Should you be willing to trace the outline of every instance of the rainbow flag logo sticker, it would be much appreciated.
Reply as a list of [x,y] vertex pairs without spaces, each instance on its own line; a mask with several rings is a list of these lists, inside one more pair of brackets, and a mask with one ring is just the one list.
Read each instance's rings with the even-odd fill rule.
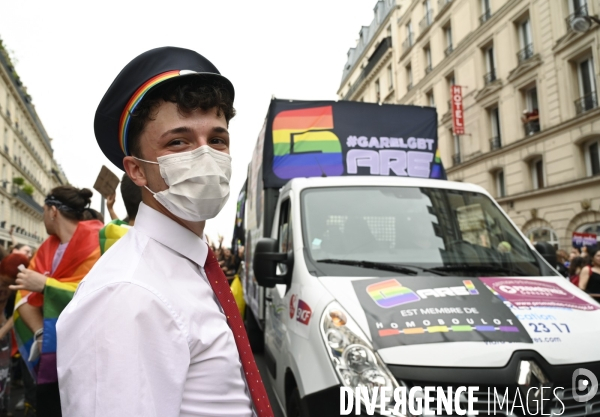
[[471,280],[463,280],[463,283],[468,291],[470,295],[478,295],[479,293],[478,291]]
[[378,306],[385,308],[389,308],[408,303],[419,301],[420,297],[410,289],[401,285],[397,280],[392,279],[386,281],[370,285],[366,289],[368,294]]

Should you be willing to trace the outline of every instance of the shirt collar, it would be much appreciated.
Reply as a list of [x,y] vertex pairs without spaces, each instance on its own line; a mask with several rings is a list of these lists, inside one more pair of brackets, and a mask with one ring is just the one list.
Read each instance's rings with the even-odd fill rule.
[[135,219],[134,229],[139,232],[179,253],[199,265],[203,267],[205,263],[208,253],[208,247],[204,239],[198,236],[189,230],[163,214],[150,207],[142,202],[139,207],[138,213]]

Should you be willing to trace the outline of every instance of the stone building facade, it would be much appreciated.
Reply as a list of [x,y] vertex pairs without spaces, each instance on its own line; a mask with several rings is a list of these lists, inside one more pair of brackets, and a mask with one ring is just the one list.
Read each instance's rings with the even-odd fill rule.
[[37,248],[47,236],[43,221],[43,200],[53,187],[69,183],[60,165],[54,160],[51,142],[37,114],[31,99],[17,73],[6,50],[0,40],[0,246],[7,248],[11,243],[10,231],[12,227],[15,241]]
[[[522,230],[534,241],[545,240],[566,249],[570,246],[572,233],[576,231],[600,234],[600,108],[598,104],[600,25],[586,17],[600,14],[600,0],[380,0],[376,6],[372,26],[362,28],[357,46],[350,49],[338,93],[339,99],[432,106],[437,108],[439,123],[438,134],[443,161],[450,180],[475,182],[487,189]],[[462,86],[465,135],[453,135],[450,103],[451,85]],[[585,32],[574,31],[573,24],[577,17],[588,24]]]

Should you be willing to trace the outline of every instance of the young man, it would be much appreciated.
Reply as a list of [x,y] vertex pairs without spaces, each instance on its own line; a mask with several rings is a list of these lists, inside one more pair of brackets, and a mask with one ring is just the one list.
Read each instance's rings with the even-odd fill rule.
[[208,60],[193,51],[167,47],[150,50],[134,59],[119,74],[100,103],[95,120],[95,133],[101,149],[114,164],[124,169],[135,184],[142,188],[142,202],[133,228],[103,256],[79,287],[76,295],[58,321],[58,369],[64,417],[102,416],[130,417],[252,416],[273,416],[268,399],[249,347],[244,329],[226,280],[203,238],[205,220],[215,217],[228,199],[230,170],[228,122],[233,116],[234,88]]

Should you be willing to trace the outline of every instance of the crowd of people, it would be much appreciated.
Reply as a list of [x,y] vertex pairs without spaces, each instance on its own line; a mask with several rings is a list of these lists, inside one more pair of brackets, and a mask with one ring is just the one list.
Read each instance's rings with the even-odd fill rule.
[[208,236],[207,237],[208,243],[212,250],[215,254],[222,270],[230,283],[237,274],[239,276],[241,264],[244,258],[244,246],[238,245],[237,250],[223,246],[223,237],[219,235],[218,242],[212,242]]
[[[0,352],[11,352],[6,354],[0,353],[0,417],[8,416],[8,400],[10,393],[10,380],[17,380],[23,385],[25,393],[17,407],[25,410],[25,417],[59,415],[60,404],[55,361],[56,349],[55,320],[71,299],[78,284],[101,256],[134,225],[142,195],[140,189],[124,174],[121,184],[121,195],[128,215],[122,221],[114,210],[116,195],[109,196],[106,203],[112,220],[105,226],[99,213],[89,208],[92,194],[90,190],[65,186],[54,188],[46,198],[44,208],[44,222],[49,238],[36,250],[27,245],[14,242],[7,253],[0,247],[0,307],[5,312],[0,329]],[[556,268],[575,285],[593,295],[600,294],[600,251],[584,247],[580,249],[573,248],[570,253],[559,249],[556,253]],[[234,250],[223,245],[224,238],[220,235],[216,241],[207,240],[230,284],[239,273],[244,254],[244,247],[237,244]],[[51,341],[43,343],[46,338]]]
[[70,186],[60,186],[52,190],[45,200],[43,217],[46,230],[49,236],[36,250],[25,244],[13,244],[8,253],[0,253],[0,308],[5,312],[0,330],[0,344],[2,348],[0,355],[0,416],[9,416],[10,381],[23,383],[24,396],[17,404],[16,409],[24,409],[25,416],[36,416],[36,409],[51,411],[60,406],[56,373],[56,346],[55,325],[57,317],[70,300],[79,283],[99,258],[99,233],[104,226],[101,215],[90,207],[92,192],[88,189],[80,189]]
[[[79,283],[100,257],[134,225],[143,194],[125,173],[122,179],[120,189],[127,216],[121,220],[114,210],[116,194],[107,197],[107,206],[111,221],[104,226],[102,215],[89,207],[92,195],[91,190],[65,186],[57,187],[47,196],[44,206],[44,222],[49,238],[37,249],[13,240],[8,252],[0,247],[0,307],[4,312],[0,326],[0,417],[12,416],[9,407],[11,382],[23,388],[24,394],[16,403],[15,410],[23,410],[25,417],[60,415],[60,404],[56,370],[56,319],[70,300]],[[224,238],[220,235],[216,243],[207,240],[215,255],[230,284],[239,271],[245,248],[239,245],[235,251],[222,245]]]
[[561,249],[556,252],[556,268],[575,285],[590,294],[595,298],[600,299],[600,250],[595,247],[589,248],[585,246],[579,248],[573,247],[569,254],[566,250]]

